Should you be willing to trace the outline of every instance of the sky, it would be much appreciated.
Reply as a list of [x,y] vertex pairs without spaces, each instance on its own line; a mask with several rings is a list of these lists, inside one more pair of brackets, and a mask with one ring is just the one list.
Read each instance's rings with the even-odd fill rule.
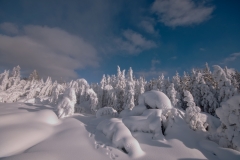
[[167,77],[173,76],[177,71],[181,74],[185,71],[190,72],[192,68],[203,68],[206,62],[211,66],[214,65],[226,66],[240,71],[240,0],[234,0],[121,0],[71,0],[67,1],[63,0],[0,0],[0,71],[7,69],[11,69],[15,66],[20,65],[23,77],[29,75],[35,68],[41,77],[45,78],[49,76],[56,80],[66,80],[84,78],[89,82],[99,82],[104,74],[109,75],[116,74],[118,64],[121,69],[127,70],[132,67],[135,77],[143,76],[147,79],[155,78],[163,73]]

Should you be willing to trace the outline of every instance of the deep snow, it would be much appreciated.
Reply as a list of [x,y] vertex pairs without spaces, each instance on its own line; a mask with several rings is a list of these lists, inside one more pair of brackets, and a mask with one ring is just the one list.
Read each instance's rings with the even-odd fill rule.
[[[97,129],[100,122],[112,120],[107,117],[96,118],[94,115],[80,114],[74,114],[73,116],[62,119],[58,119],[51,106],[47,105],[34,104],[14,103],[8,104],[4,103],[0,103],[0,155],[1,159],[18,160],[37,160],[48,159],[52,160],[83,159],[116,159],[123,160],[132,159],[132,157],[124,152],[121,148],[117,148],[114,142],[106,137],[102,131]],[[147,160],[145,159],[157,160],[161,159],[165,160],[188,159],[211,159],[215,160],[222,159],[240,160],[240,152],[231,149],[221,148],[214,142],[208,140],[206,132],[198,131],[193,131],[185,121],[183,111],[177,109],[178,115],[174,117],[174,122],[165,131],[163,138],[153,139],[153,134],[146,131],[129,132],[132,136],[138,142],[141,149],[144,153],[135,159]],[[208,116],[213,130],[218,120],[213,117]],[[149,112],[139,116],[135,116],[137,119],[149,117]],[[121,118],[113,118],[121,122]],[[126,129],[123,122],[122,127]],[[125,117],[130,119],[135,117]],[[121,131],[121,126],[117,128]],[[156,112],[156,117],[158,117]]]

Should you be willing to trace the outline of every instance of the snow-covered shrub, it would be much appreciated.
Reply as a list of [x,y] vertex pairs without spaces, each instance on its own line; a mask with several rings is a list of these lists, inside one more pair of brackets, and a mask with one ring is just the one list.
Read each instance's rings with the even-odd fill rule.
[[132,135],[128,128],[122,123],[122,120],[114,118],[112,118],[110,119],[104,120],[98,124],[97,129],[101,131],[105,134],[107,138],[111,140],[114,146],[125,151],[129,156],[133,158],[137,158],[143,156],[144,154],[138,142]]
[[147,117],[147,120],[149,124],[149,127],[150,131],[154,133],[154,134],[153,138],[157,138],[163,134],[161,127],[162,125],[162,121],[161,123],[162,119],[161,118],[162,114],[162,110],[156,109],[155,112],[154,112]]
[[103,117],[118,117],[118,114],[116,110],[115,110],[111,107],[104,107],[99,109],[98,109],[96,113],[96,117],[98,118]]
[[193,97],[189,91],[185,90],[184,93],[185,98],[184,99],[187,103],[186,113],[185,117],[188,124],[189,123],[191,129],[195,130],[199,130],[206,131],[205,129],[207,126],[208,125],[204,119],[207,119],[203,117],[206,115],[201,114],[201,109],[197,106],[195,105]]
[[123,118],[123,122],[130,130],[134,132],[138,131],[143,132],[149,132],[153,133],[153,139],[160,139],[164,140],[164,136],[163,135],[166,129],[167,129],[172,126],[176,119],[175,118],[178,114],[177,109],[173,108],[171,109],[153,109],[149,110],[145,109],[145,110],[141,115],[135,116],[133,113],[133,116],[126,116]]
[[166,109],[172,108],[171,102],[167,96],[162,92],[154,90],[150,91],[144,93],[139,96],[139,105],[146,105],[146,106],[151,108]]
[[164,130],[163,132],[164,134],[166,129],[167,130],[170,126],[171,128],[176,120],[176,116],[178,116],[178,110],[175,108],[171,108],[173,109],[164,109],[162,112],[161,121],[162,119],[162,129]]
[[74,111],[74,107],[76,103],[76,96],[74,88],[68,88],[64,93],[64,98],[58,103],[57,108],[57,114],[59,118],[63,118],[68,116],[73,115]]
[[220,127],[217,130],[219,137],[219,145],[223,147],[227,147],[232,148],[236,150],[240,151],[240,95],[239,95],[231,98],[225,102],[222,103],[220,109],[219,107],[216,111],[216,113],[222,123]]

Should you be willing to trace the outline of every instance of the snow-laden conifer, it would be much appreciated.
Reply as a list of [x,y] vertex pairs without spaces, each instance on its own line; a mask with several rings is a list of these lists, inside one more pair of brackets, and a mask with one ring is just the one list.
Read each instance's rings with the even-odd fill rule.
[[205,131],[205,129],[207,126],[206,119],[205,115],[201,114],[201,109],[195,105],[195,103],[192,95],[189,91],[185,90],[184,93],[185,98],[184,99],[187,103],[186,113],[185,118],[187,123],[189,123],[190,128],[194,130],[200,130]]

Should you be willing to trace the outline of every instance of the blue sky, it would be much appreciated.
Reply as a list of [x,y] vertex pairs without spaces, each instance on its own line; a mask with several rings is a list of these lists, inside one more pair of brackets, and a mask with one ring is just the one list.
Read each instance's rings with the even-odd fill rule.
[[147,79],[154,77],[158,77],[162,72],[167,76],[173,76],[177,70],[181,75],[185,71],[189,71],[193,68],[203,68],[206,61],[210,66],[216,64],[240,70],[240,2],[236,0],[123,0],[116,1],[108,0],[73,0],[69,1],[59,0],[44,0],[40,1],[34,0],[0,0],[0,70],[9,69],[20,64],[23,74],[27,74],[36,68],[42,77],[51,76],[55,79],[71,79],[84,78],[91,82],[99,82],[103,74],[115,74],[117,65],[126,70],[131,66],[136,76],[144,75]]

